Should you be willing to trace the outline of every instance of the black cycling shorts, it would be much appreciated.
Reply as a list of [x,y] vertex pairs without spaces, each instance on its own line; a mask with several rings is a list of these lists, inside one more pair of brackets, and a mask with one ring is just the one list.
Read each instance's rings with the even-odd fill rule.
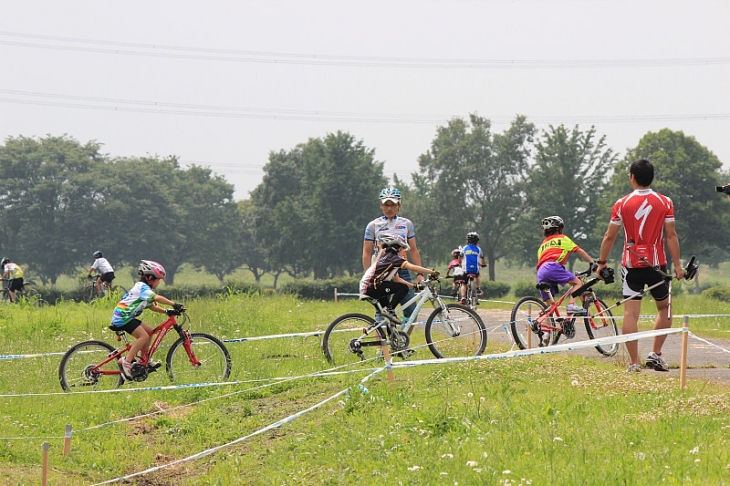
[[[645,287],[649,287],[658,283],[664,280],[664,276],[656,270],[652,268],[631,268],[621,267],[623,281],[622,292],[625,298],[643,290]],[[669,287],[666,281],[664,285],[660,285],[650,290],[651,294],[656,301],[662,301],[667,299],[669,295]],[[641,300],[642,296],[634,296],[632,300]],[[660,266],[661,271],[666,273],[666,266]]]
[[8,289],[14,292],[16,291],[20,291],[23,289],[24,285],[24,278],[20,277],[22,278],[18,278],[9,280],[8,285]]
[[114,272],[108,272],[100,275],[100,279],[102,282],[106,282],[111,283],[115,277],[115,276]]
[[119,327],[115,327],[115,329],[120,330],[122,330],[130,334],[134,334],[133,333],[142,323],[140,320],[135,318],[123,326]]

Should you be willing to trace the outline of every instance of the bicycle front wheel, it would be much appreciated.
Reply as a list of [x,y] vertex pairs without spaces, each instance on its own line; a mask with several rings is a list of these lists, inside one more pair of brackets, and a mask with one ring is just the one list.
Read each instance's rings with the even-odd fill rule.
[[93,390],[106,390],[120,387],[124,381],[117,359],[113,359],[102,366],[96,366],[117,351],[114,347],[102,341],[90,340],[75,345],[68,350],[62,359],[59,368],[59,380],[62,387],[65,391],[74,392]]
[[383,329],[379,328],[366,335],[364,331],[369,330],[375,323],[373,318],[363,314],[355,313],[349,313],[336,318],[328,327],[323,335],[322,347],[325,357],[334,367],[373,359],[379,356],[381,344],[385,339],[385,333]]
[[[172,382],[179,384],[189,384],[212,383],[224,381],[229,377],[231,369],[231,359],[228,351],[224,344],[214,336],[204,333],[190,333],[190,355],[186,347],[186,338],[179,338],[171,347],[166,358],[166,370]],[[200,364],[193,364],[196,359]]]
[[511,331],[513,339],[520,349],[525,349],[540,347],[540,339],[537,333],[540,327],[540,323],[543,318],[542,313],[547,307],[539,298],[528,296],[520,299],[515,305],[512,310],[510,321]]
[[441,358],[479,356],[484,352],[487,342],[487,334],[485,326],[478,314],[469,307],[459,304],[446,304],[445,307],[437,309],[428,317],[425,328],[425,335],[429,348],[436,358]]
[[[615,318],[609,310],[605,302],[597,298],[594,300],[587,300],[584,304],[584,308],[588,309],[588,316],[584,320],[587,333],[590,339],[595,339],[605,337],[617,336],[619,334]],[[615,355],[619,347],[618,343],[611,344],[597,345],[596,348],[598,352],[606,356],[611,356]]]
[[47,303],[41,296],[37,289],[33,288],[26,288],[24,292],[24,297],[28,304],[35,307],[44,307]]

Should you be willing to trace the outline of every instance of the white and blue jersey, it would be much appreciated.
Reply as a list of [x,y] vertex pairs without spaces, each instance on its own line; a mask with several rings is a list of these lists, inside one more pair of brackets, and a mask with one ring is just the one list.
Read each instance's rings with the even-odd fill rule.
[[117,305],[113,312],[111,324],[116,327],[123,327],[133,319],[137,318],[143,311],[147,307],[153,304],[156,294],[148,284],[144,282],[137,282],[123,297]]
[[[413,223],[409,219],[395,215],[391,220],[385,216],[381,216],[370,222],[366,227],[364,237],[364,241],[369,241],[373,242],[373,256],[370,261],[373,262],[377,259],[377,246],[375,243],[378,237],[384,234],[390,234],[396,236],[402,236],[406,242],[416,237]],[[410,273],[406,269],[401,269],[398,274],[405,280],[410,282]]]
[[467,244],[463,249],[463,256],[462,267],[467,274],[475,275],[479,275],[480,263],[484,256],[479,246],[472,244]]

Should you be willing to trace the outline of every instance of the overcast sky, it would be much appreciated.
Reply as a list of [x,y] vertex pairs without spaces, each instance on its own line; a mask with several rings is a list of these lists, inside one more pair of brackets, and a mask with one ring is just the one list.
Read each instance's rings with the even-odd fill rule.
[[385,162],[385,174],[410,180],[420,154],[428,150],[438,125],[473,112],[492,120],[495,132],[502,132],[517,113],[540,126],[565,124],[587,130],[593,124],[614,150],[622,154],[647,132],[667,127],[693,136],[728,165],[730,155],[730,0],[614,0],[543,0],[355,1],[351,0],[181,1],[88,1],[4,1],[0,18],[0,138],[67,134],[84,143],[93,139],[103,144],[103,152],[116,156],[177,155],[183,164],[206,165],[235,185],[238,200],[260,183],[270,150],[291,150],[296,144],[342,129],[375,150],[376,159]]

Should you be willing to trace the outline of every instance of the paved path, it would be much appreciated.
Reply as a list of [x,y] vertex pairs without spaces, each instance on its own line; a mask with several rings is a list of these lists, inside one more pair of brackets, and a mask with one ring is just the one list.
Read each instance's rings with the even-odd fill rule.
[[[687,378],[703,380],[730,385],[730,339],[723,339],[713,338],[708,341],[724,349],[706,343],[695,338],[690,335],[688,343],[687,366]],[[489,336],[489,342],[494,342],[510,345],[514,344],[511,338],[499,325],[510,322],[510,310],[485,310],[479,309],[479,313],[482,317],[488,330],[492,331]],[[668,336],[663,347],[663,356],[670,366],[669,376],[679,377],[679,367],[681,355],[681,333],[676,333]],[[577,350],[572,352],[598,359],[610,359],[622,365],[629,361],[622,344],[622,349],[613,358],[604,358],[594,349]],[[639,354],[643,359],[651,352],[652,344],[651,340],[646,339],[639,341]],[[589,339],[583,326],[577,325],[575,341],[579,341]],[[651,369],[644,372],[656,373]],[[675,326],[682,324],[675,321]],[[560,343],[564,342],[562,337]]]

